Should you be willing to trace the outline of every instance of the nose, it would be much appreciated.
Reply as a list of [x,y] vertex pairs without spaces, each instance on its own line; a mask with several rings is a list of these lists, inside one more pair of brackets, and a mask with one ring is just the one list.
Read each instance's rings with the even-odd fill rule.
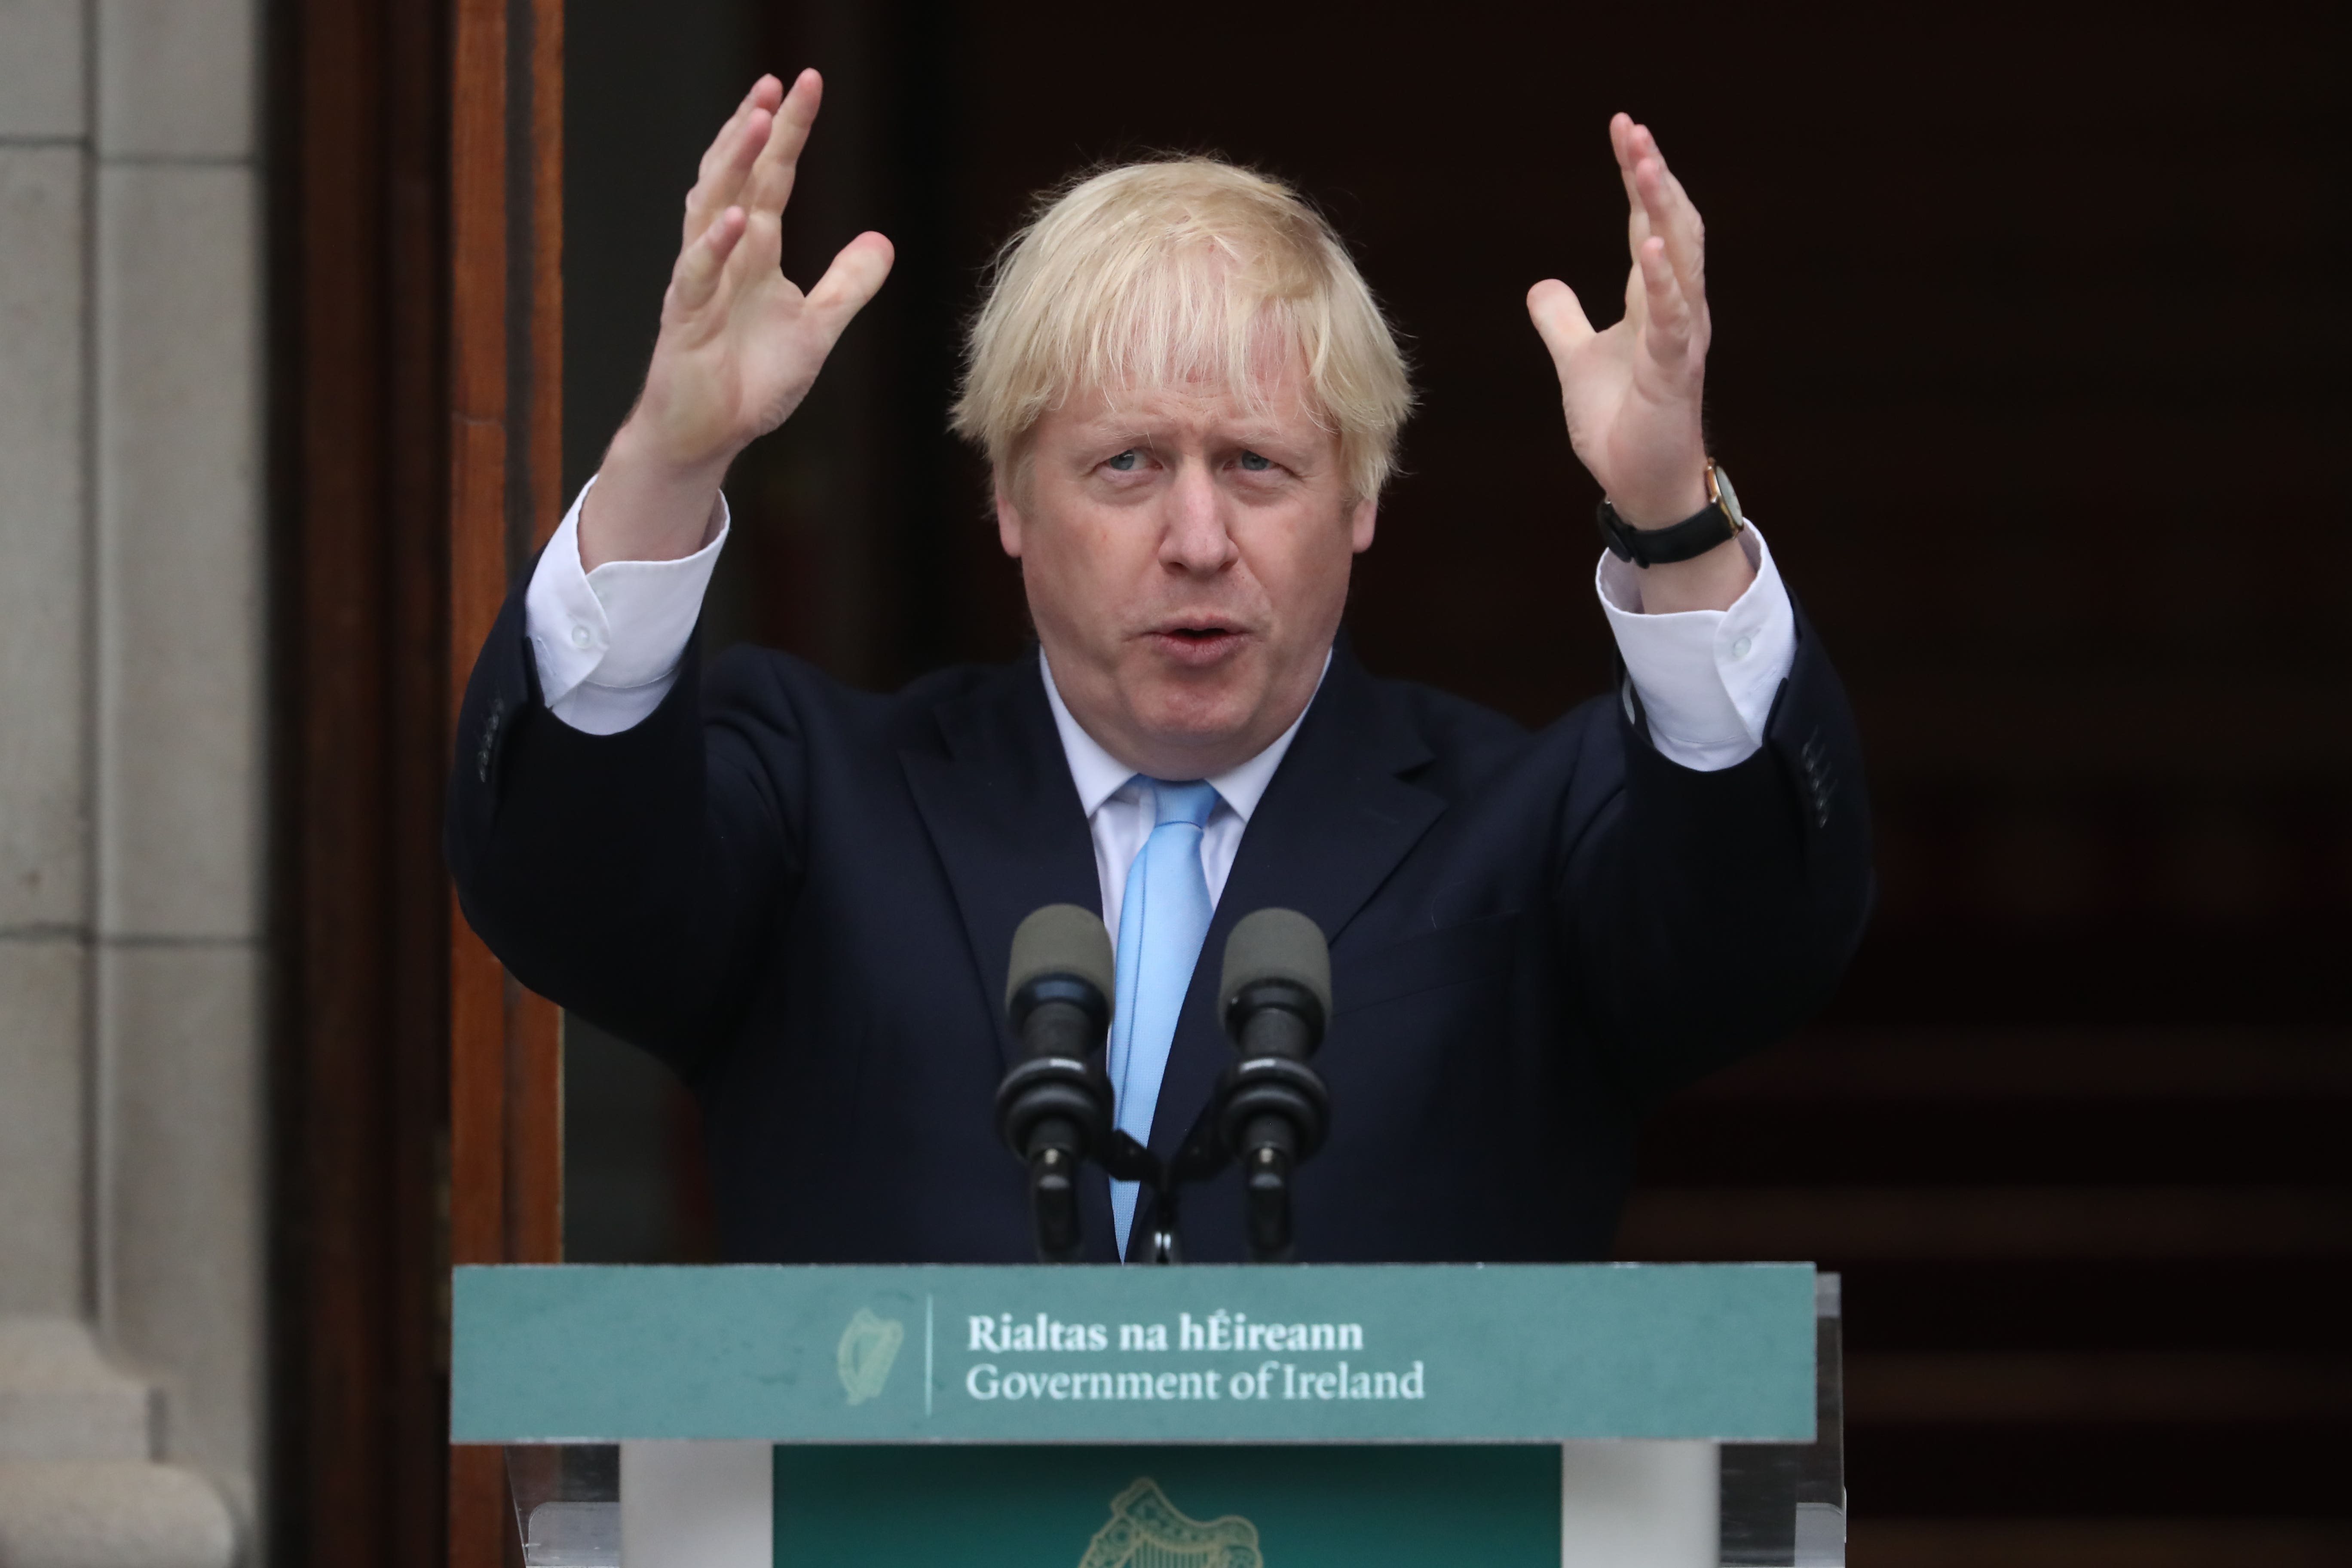
[[1189,460],[1181,465],[1168,492],[1160,558],[1164,567],[1189,574],[1209,574],[1222,571],[1237,558],[1238,551],[1226,526],[1223,500],[1205,463]]

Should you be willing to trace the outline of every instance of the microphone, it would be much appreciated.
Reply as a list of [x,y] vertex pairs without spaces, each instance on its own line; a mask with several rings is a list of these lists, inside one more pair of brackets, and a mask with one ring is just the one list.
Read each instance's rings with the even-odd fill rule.
[[995,1100],[997,1128],[1004,1142],[1029,1166],[1029,1189],[1036,1249],[1041,1262],[1076,1262],[1081,1258],[1077,1178],[1081,1161],[1104,1148],[1111,1125],[1111,1088],[1101,1059],[1115,993],[1115,957],[1103,923],[1094,912],[1063,903],[1041,908],[1024,920],[1013,938],[1006,990],[1007,1016],[1024,1056],[1003,1079]]
[[1318,1151],[1328,1129],[1328,1098],[1324,1083],[1307,1062],[1322,1040],[1331,1008],[1328,947],[1316,922],[1297,911],[1266,908],[1237,921],[1228,939],[1219,994],[1221,1016],[1239,1055],[1219,1080],[1218,1132],[1242,1163],[1248,1244],[1253,1262],[1286,1262],[1295,1258],[1290,1184],[1295,1167]]

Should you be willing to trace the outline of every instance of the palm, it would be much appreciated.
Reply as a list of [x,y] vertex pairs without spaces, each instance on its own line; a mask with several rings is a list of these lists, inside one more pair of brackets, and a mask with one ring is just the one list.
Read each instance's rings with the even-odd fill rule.
[[[779,426],[808,392],[831,344],[811,321],[805,294],[771,267],[767,277],[747,279],[732,298],[694,310],[678,305],[675,287],[665,306],[663,330],[664,370],[676,383],[667,421],[685,448],[734,437],[750,439]],[[738,248],[736,258],[745,256],[749,246]]]
[[802,290],[779,273],[774,272],[740,305],[730,338],[742,345],[738,396],[738,416],[748,426],[764,433],[781,424],[805,395],[830,346],[830,339],[814,321]]
[[1673,521],[1691,511],[1703,495],[1704,447],[1700,414],[1710,325],[1704,290],[1704,233],[1696,210],[1664,164],[1649,132],[1622,115],[1612,121],[1612,134],[1629,198],[1629,246],[1633,258],[1622,320],[1596,332],[1566,284],[1548,279],[1529,291],[1529,311],[1555,360],[1570,439],[1577,455],[1622,513],[1647,525]]

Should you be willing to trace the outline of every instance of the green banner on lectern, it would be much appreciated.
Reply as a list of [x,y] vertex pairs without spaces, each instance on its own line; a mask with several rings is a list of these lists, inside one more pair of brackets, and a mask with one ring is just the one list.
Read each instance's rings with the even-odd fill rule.
[[1814,1269],[1800,1265],[1222,1268],[811,1267],[499,1267],[455,1271],[451,1436],[455,1442],[550,1443],[650,1438],[754,1438],[797,1444],[1190,1444],[1543,1443],[1593,1436],[1806,1442],[1814,1431]]
[[1034,1448],[951,1446],[904,1448],[779,1446],[774,1460],[775,1563],[954,1564],[956,1568],[1559,1568],[1562,1463],[1557,1447],[1378,1446],[1262,1448],[1220,1445],[1169,1448],[1123,1447]]

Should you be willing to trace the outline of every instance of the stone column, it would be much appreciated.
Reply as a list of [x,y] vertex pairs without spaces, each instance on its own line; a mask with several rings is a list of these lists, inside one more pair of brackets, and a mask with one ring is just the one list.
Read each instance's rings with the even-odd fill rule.
[[264,598],[258,16],[253,0],[0,0],[0,1564],[218,1564],[255,1556],[264,1450],[263,1012]]

